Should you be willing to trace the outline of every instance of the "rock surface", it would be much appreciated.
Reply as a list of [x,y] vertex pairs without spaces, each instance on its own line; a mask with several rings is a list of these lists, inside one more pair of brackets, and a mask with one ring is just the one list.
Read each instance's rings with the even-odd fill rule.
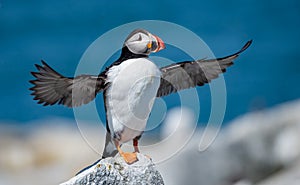
[[103,159],[98,162],[87,169],[83,171],[68,181],[60,185],[107,185],[105,184],[114,185],[124,184],[133,185],[137,184],[144,185],[164,185],[164,183],[161,175],[156,169],[153,162],[147,156],[138,153],[138,161],[130,165],[125,162],[122,157],[118,156],[113,158],[109,158]]

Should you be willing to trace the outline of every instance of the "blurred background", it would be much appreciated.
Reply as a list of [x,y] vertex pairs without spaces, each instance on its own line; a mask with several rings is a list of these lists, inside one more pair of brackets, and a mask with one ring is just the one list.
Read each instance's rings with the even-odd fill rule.
[[[254,184],[264,185],[271,184],[292,184],[300,181],[299,159],[300,149],[299,134],[300,88],[298,81],[300,77],[299,51],[300,35],[300,2],[296,0],[275,0],[271,2],[264,0],[233,0],[223,1],[213,0],[205,2],[197,1],[136,1],[126,2],[69,0],[59,1],[41,1],[0,0],[0,82],[1,86],[0,97],[0,185],[7,185],[20,183],[33,185],[38,184],[57,184],[68,179],[83,167],[98,159],[100,155],[88,146],[78,130],[72,109],[61,106],[45,107],[39,105],[32,99],[29,80],[33,79],[29,71],[36,71],[34,64],[43,59],[59,72],[67,76],[72,76],[83,53],[93,41],[106,32],[120,25],[134,21],[147,20],[160,20],[172,22],[190,29],[205,41],[218,58],[236,52],[248,39],[253,39],[253,44],[224,75],[227,91],[227,107],[222,130],[216,141],[207,151],[197,152],[199,139],[210,114],[211,99],[208,86],[198,88],[201,105],[200,117],[195,119],[198,124],[198,129],[191,141],[176,157],[158,165],[167,184],[201,184],[205,185]],[[101,151],[104,136],[102,130],[95,129],[97,124],[88,122],[83,126]],[[176,111],[178,106],[172,98],[166,98],[169,111]],[[101,118],[105,120],[101,94],[95,101],[100,103],[98,110]],[[165,50],[164,56],[178,56],[178,61],[186,60],[181,56]],[[153,135],[163,135],[169,131],[163,130],[170,127],[163,126]],[[185,159],[181,164],[177,164],[178,156]],[[191,119],[181,121],[183,125],[188,125]],[[193,115],[193,110],[186,110],[186,115]],[[149,137],[143,142],[158,137]],[[175,180],[174,173],[178,174]],[[167,119],[164,124],[168,125]]]

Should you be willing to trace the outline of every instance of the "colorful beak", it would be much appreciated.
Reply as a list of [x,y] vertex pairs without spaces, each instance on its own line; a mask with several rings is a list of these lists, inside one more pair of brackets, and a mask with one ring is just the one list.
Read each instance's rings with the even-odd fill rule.
[[153,35],[156,40],[156,41],[158,45],[157,49],[154,51],[152,52],[157,52],[163,49],[165,49],[165,45],[161,38],[157,37],[159,36]]

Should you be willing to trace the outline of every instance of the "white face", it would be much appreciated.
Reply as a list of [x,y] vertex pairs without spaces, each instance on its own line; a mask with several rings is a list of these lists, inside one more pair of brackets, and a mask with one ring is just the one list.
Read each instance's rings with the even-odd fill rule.
[[147,46],[150,41],[151,43],[151,41],[148,35],[144,34],[145,33],[138,32],[133,35],[127,40],[126,40],[125,44],[131,52],[132,52],[136,54],[140,54],[147,53],[148,48]]
[[160,40],[161,43],[160,44],[158,40],[159,38],[158,37],[153,35],[147,31],[142,29],[138,29],[131,32],[131,33],[127,38],[125,41],[124,45],[133,53],[136,54],[141,54],[148,55],[152,52],[156,52],[164,48],[165,47],[161,39]]

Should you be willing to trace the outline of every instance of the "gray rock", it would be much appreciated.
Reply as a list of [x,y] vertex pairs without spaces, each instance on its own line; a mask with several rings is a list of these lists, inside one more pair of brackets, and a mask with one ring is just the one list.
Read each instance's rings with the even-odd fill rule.
[[163,179],[160,173],[156,169],[153,162],[146,156],[142,154],[138,153],[138,161],[130,165],[125,162],[123,158],[118,155],[113,158],[106,158],[101,160],[94,165],[80,173],[68,181],[60,185],[120,185],[124,184],[133,185],[164,185]]
[[192,185],[196,184],[203,185],[249,185],[253,184],[260,185],[289,185],[300,184],[300,117],[300,101],[289,103],[267,110],[249,113],[238,118],[223,129],[214,142],[208,149],[203,152],[198,152],[200,140],[203,135],[201,131],[197,132],[187,146],[175,156],[162,164],[157,166],[164,176],[164,180],[166,184],[179,185],[183,184]]

